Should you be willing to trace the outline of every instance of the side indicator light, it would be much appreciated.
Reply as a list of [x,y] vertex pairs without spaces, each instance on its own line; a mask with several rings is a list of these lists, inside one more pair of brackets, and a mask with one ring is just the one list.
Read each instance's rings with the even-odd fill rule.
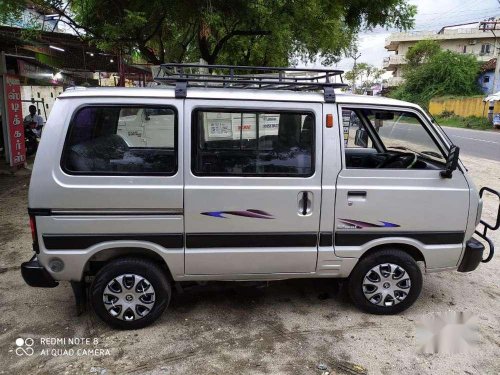
[[328,128],[332,128],[333,126],[333,115],[331,114],[327,114],[326,117],[326,127]]

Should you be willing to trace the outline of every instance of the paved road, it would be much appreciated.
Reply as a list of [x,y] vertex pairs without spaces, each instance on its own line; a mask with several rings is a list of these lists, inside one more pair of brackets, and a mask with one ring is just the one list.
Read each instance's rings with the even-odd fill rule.
[[[455,144],[460,147],[460,153],[464,155],[468,155],[498,161],[500,161],[500,131],[484,131],[450,127],[443,127],[443,129]],[[422,130],[413,124],[400,123],[395,127],[382,127],[379,131],[380,135],[415,143],[420,144],[424,139],[422,136]],[[427,144],[430,150],[434,149],[429,138],[429,144]]]
[[460,147],[460,152],[464,154],[488,159],[500,161],[500,131],[485,131],[448,127],[443,127],[444,130],[456,145]]

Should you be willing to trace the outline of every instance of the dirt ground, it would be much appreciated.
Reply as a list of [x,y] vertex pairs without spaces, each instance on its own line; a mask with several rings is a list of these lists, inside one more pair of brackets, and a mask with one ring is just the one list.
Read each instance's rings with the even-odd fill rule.
[[[0,176],[0,325],[0,374],[248,374],[270,373],[275,374],[478,374],[500,374],[500,262],[498,253],[490,263],[480,265],[477,271],[466,274],[451,272],[424,275],[424,288],[419,300],[408,311],[396,316],[375,316],[362,313],[351,305],[333,281],[297,280],[254,285],[231,283],[200,286],[175,296],[169,309],[155,325],[139,331],[116,331],[104,326],[92,312],[76,317],[71,289],[65,283],[54,289],[29,288],[22,279],[18,265],[32,256],[30,233],[26,211],[29,176]],[[467,353],[453,354],[420,354],[417,336],[417,323],[424,315],[447,311],[466,312],[475,315],[478,328],[477,336]],[[462,157],[478,185],[486,185],[500,190],[500,163],[478,159]],[[496,246],[500,249],[500,232],[493,235]],[[494,208],[487,206],[484,213],[491,218]],[[18,338],[26,340],[21,346],[15,345]],[[56,343],[47,339],[60,339]]]

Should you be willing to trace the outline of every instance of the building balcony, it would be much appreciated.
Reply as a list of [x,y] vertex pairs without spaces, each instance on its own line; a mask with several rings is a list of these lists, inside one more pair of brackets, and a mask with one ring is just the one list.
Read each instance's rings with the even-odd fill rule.
[[406,63],[404,56],[400,55],[392,55],[383,59],[383,68],[389,71],[397,70],[396,69],[396,68]]
[[398,86],[402,84],[404,80],[402,77],[392,77],[388,78],[386,83],[385,86],[390,87],[394,87]]
[[[398,55],[392,55],[384,58],[382,66],[385,70],[390,71],[394,71],[406,63],[405,55],[400,54]],[[493,51],[493,47],[489,53],[476,53],[469,53],[474,55],[477,60],[481,62],[486,62],[495,57]],[[465,52],[468,53],[470,52]]]
[[445,29],[438,33],[430,31],[416,31],[396,33],[391,34],[385,41],[385,48],[390,51],[396,51],[400,42],[415,42],[426,39],[441,40],[453,40],[466,39],[470,40],[479,39],[489,39],[493,42],[495,38],[491,32],[479,30],[478,28],[466,28],[460,29]]

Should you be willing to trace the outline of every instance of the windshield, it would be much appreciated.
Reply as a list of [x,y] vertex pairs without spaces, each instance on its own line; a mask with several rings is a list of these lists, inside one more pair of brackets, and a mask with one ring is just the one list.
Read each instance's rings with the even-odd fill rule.
[[365,116],[372,126],[377,132],[383,144],[386,149],[406,150],[414,152],[424,157],[438,161],[444,161],[445,158],[433,139],[424,127],[420,119],[414,114],[410,112],[383,110],[363,110]]

